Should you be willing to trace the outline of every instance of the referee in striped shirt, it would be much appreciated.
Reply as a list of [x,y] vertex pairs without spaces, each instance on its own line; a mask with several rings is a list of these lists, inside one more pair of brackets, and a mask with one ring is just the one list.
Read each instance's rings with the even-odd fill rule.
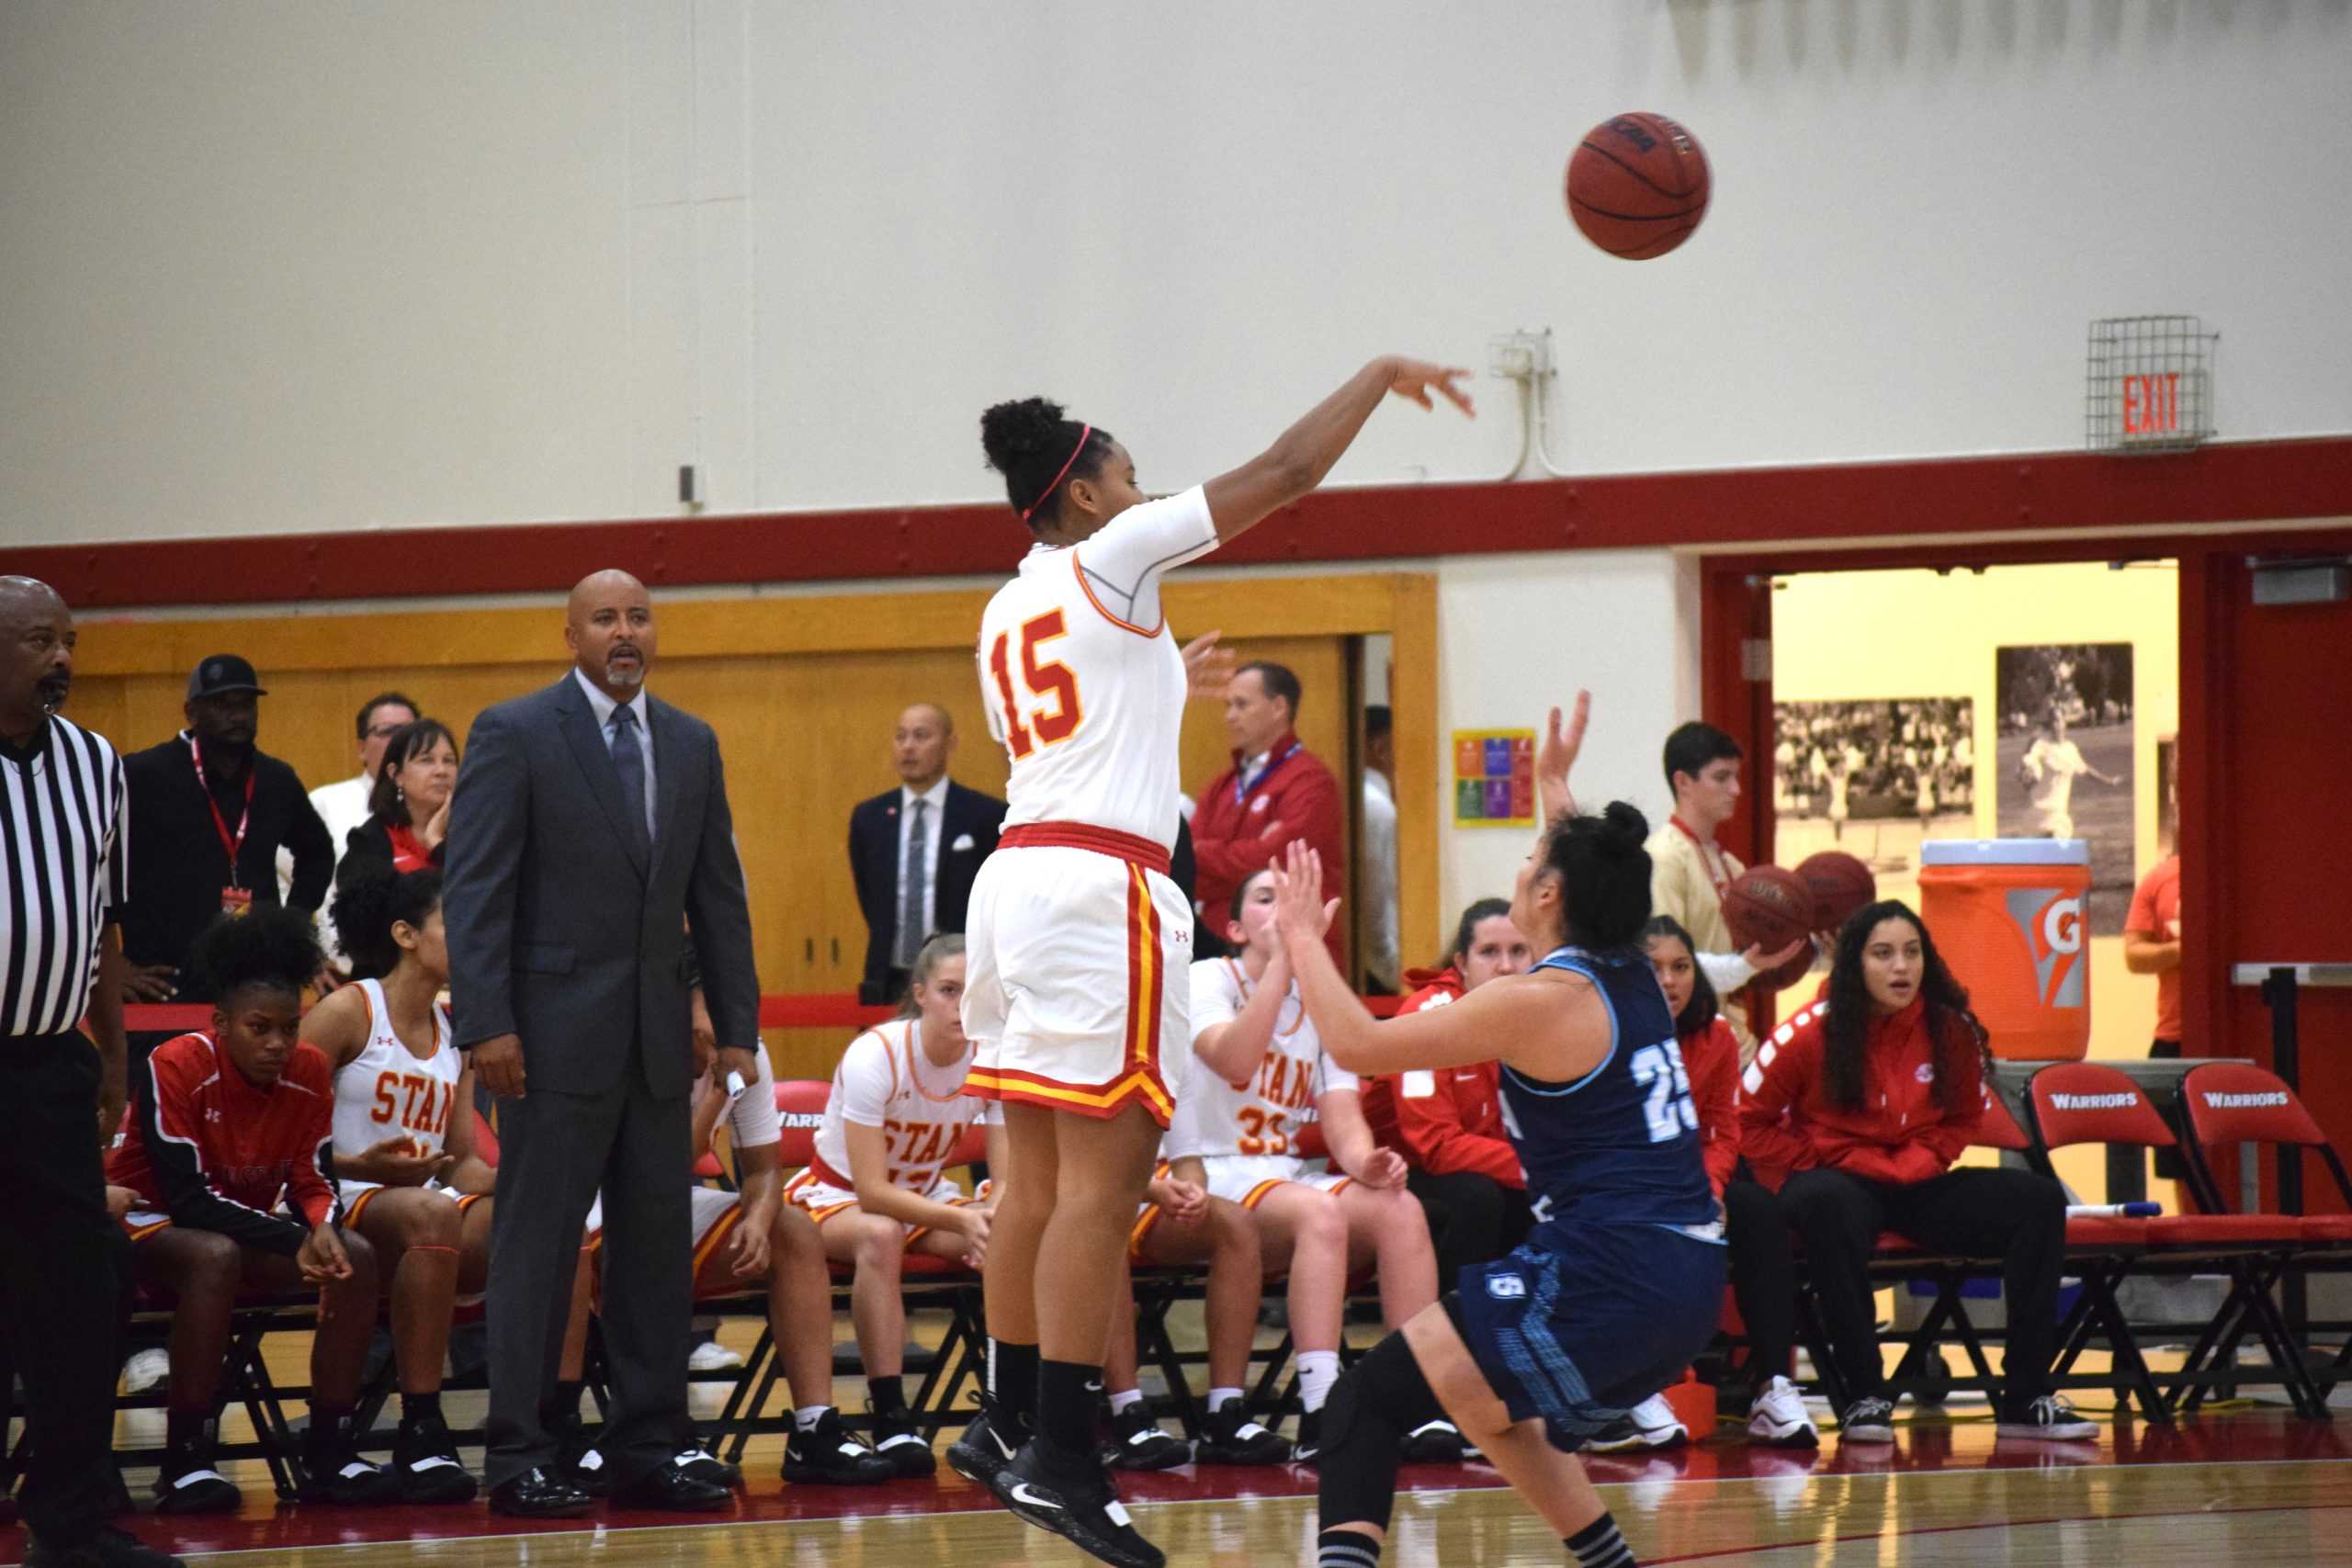
[[120,957],[109,929],[127,888],[127,785],[121,762],[110,743],[55,715],[69,692],[74,632],[69,609],[49,586],[26,577],[0,577],[0,863],[6,866],[6,901],[0,904],[0,1102],[7,1120],[0,1145],[0,1329],[24,1381],[31,1448],[19,1501],[31,1540],[27,1568],[159,1568],[177,1562],[105,1522],[118,1486],[111,1450],[116,1370],[117,1229],[106,1203],[100,1153],[120,1118],[126,1089]]

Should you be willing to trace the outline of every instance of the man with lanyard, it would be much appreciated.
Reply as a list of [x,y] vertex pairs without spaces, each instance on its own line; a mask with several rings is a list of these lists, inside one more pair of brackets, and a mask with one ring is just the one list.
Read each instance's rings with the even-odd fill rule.
[[[1329,895],[1345,897],[1342,841],[1343,801],[1330,769],[1300,742],[1294,728],[1302,688],[1295,673],[1281,664],[1255,660],[1238,667],[1227,692],[1225,721],[1234,762],[1204,789],[1190,825],[1198,865],[1196,888],[1196,956],[1216,956],[1216,950],[1201,939],[1225,927],[1232,897],[1244,881],[1265,867],[1290,842],[1301,840],[1321,855]],[[1344,974],[1347,970],[1345,934],[1347,920],[1336,920],[1325,942]]]
[[[180,969],[197,937],[216,919],[279,903],[277,861],[281,846],[291,852],[294,868],[285,905],[315,914],[329,889],[335,850],[299,777],[286,762],[257,751],[258,698],[265,694],[250,661],[232,654],[215,654],[201,660],[190,675],[184,710],[188,728],[170,740],[123,759],[130,787],[130,826],[141,852],[134,861],[122,947],[130,964],[125,999],[144,1003],[210,1001]],[[134,1068],[146,1051],[180,1030],[143,1030],[130,1035]]]
[[1653,914],[1671,916],[1693,935],[1698,964],[1723,1000],[1724,1014],[1745,1046],[1752,1043],[1747,1010],[1738,994],[1752,979],[1797,955],[1804,938],[1773,953],[1750,945],[1744,953],[1736,948],[1721,908],[1723,895],[1746,868],[1716,841],[1716,830],[1735,815],[1740,794],[1741,749],[1730,736],[1708,724],[1694,722],[1681,725],[1667,739],[1663,764],[1676,805],[1668,823],[1652,833],[1645,845],[1652,861]]
[[0,915],[0,1101],[8,1107],[8,1136],[0,1142],[0,1187],[8,1213],[0,1231],[0,1347],[16,1349],[32,1443],[20,1498],[30,1540],[23,1560],[34,1567],[176,1568],[176,1562],[106,1522],[120,1483],[111,1458],[119,1233],[109,1216],[99,1154],[120,1118],[126,1089],[119,956],[108,930],[126,893],[126,784],[121,762],[107,740],[57,716],[70,691],[74,632],[69,609],[49,586],[26,577],[0,577],[0,858],[7,872]]

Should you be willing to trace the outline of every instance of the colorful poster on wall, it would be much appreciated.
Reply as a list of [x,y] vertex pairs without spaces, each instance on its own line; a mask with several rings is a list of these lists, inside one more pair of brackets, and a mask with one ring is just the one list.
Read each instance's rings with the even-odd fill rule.
[[1532,729],[1460,730],[1453,732],[1454,826],[1532,828],[1536,815],[1533,768],[1535,736]]

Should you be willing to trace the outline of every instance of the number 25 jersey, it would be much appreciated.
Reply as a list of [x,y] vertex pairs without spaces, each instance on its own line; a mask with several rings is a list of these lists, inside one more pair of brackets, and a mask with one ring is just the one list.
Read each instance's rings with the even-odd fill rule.
[[1548,1083],[1528,1077],[1506,1063],[1500,1068],[1501,1111],[1507,1134],[1519,1153],[1538,1218],[1550,1224],[1652,1224],[1681,1228],[1714,1227],[1718,1206],[1704,1169],[1697,1115],[1671,1015],[1646,954],[1638,949],[1602,953],[1562,946],[1535,966],[1581,975],[1592,982],[1611,1019],[1611,1043],[1601,1063],[1571,1083]]
[[1180,809],[1179,740],[1187,684],[1182,657],[1161,613],[1158,585],[1166,570],[1210,552],[1218,542],[1201,487],[1134,506],[1074,547],[1035,546],[984,611],[978,653],[982,695],[991,732],[1010,755],[1005,827],[1064,821],[1107,829],[1172,847]]

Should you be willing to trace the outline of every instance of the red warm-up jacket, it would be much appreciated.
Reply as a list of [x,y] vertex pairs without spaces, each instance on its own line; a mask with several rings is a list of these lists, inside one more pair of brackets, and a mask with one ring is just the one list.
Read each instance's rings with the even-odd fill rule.
[[[1379,1143],[1398,1152],[1412,1168],[1435,1175],[1476,1171],[1511,1189],[1524,1189],[1525,1177],[1501,1122],[1498,1062],[1490,1061],[1471,1066],[1366,1077],[1361,1083],[1362,1108]],[[1458,970],[1450,969],[1408,973],[1407,984],[1419,986],[1397,1009],[1399,1015],[1453,1003],[1464,990]]]
[[[1962,1081],[1950,1086],[1951,1111],[1936,1103],[1936,1054],[1925,1020],[1925,1000],[1916,999],[1900,1012],[1873,1021],[1865,1045],[1862,1105],[1849,1111],[1828,1101],[1824,1070],[1826,1002],[1803,1009],[1764,1041],[1741,1082],[1739,1111],[1742,1149],[1759,1180],[1776,1190],[1793,1171],[1826,1167],[1881,1182],[1912,1184],[1939,1176],[1974,1138],[1984,1111],[1982,1055],[1973,1048],[1955,1054]],[[1947,1026],[1963,1032],[1970,1026],[1955,1020]]]
[[[1300,839],[1321,855],[1326,896],[1344,897],[1347,868],[1341,843],[1345,811],[1335,776],[1318,757],[1297,746],[1295,733],[1285,733],[1269,750],[1275,761],[1244,798],[1236,798],[1244,758],[1240,754],[1200,793],[1190,826],[1196,861],[1196,911],[1212,931],[1222,934],[1228,921],[1233,893],[1290,842]],[[1344,919],[1339,919],[1327,937],[1327,946],[1344,973]],[[1283,831],[1276,837],[1265,830],[1278,822]]]
[[1702,1158],[1712,1186],[1719,1200],[1739,1160],[1742,1148],[1737,1100],[1740,1072],[1738,1038],[1726,1021],[1718,1016],[1703,1029],[1682,1038],[1679,1043],[1702,1137]]

